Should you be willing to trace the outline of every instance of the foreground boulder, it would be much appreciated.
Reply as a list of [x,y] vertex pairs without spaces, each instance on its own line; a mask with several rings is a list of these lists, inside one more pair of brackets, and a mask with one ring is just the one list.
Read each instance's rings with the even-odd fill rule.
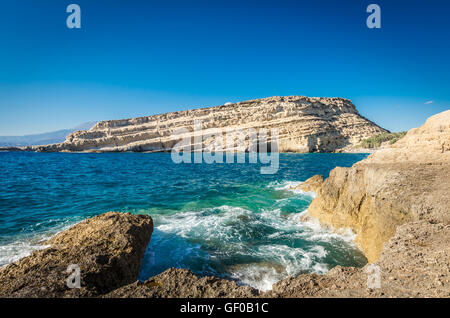
[[[136,280],[139,274],[141,261],[151,236],[153,228],[152,219],[146,215],[132,215],[128,213],[109,212],[86,220],[61,233],[44,243],[51,247],[41,250],[35,251],[31,255],[0,269],[0,297],[92,297],[102,295]],[[81,288],[67,288],[67,279],[72,274],[67,272],[68,266],[74,264],[80,267]]]

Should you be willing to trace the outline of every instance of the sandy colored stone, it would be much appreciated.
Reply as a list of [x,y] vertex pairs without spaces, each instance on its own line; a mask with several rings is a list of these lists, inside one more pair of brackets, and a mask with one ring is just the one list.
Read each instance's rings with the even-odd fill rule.
[[[247,101],[220,106],[175,112],[152,116],[99,122],[88,131],[77,131],[68,136],[64,143],[44,146],[27,147],[23,149],[47,152],[57,151],[66,152],[121,152],[126,151],[145,152],[169,151],[183,138],[187,136],[193,145],[194,120],[202,121],[202,134],[204,139],[199,147],[213,151],[249,151],[249,141],[245,136],[247,129],[278,129],[279,133],[278,143],[280,152],[329,152],[350,150],[364,139],[387,131],[360,115],[350,100],[341,98],[312,98],[301,96],[287,96],[285,97],[272,97]],[[224,129],[237,138],[243,138],[242,142],[230,145],[223,137],[214,134],[224,133]],[[182,128],[186,132],[179,132]]]
[[306,192],[312,192],[317,193],[322,186],[323,184],[323,176],[319,175],[316,175],[312,177],[301,183],[297,186],[292,189],[295,190],[300,190]]
[[[336,266],[325,275],[305,274],[288,278],[274,284],[273,290],[259,293],[251,288],[234,286],[232,282],[217,278],[199,278],[187,270],[172,269],[150,279],[144,284],[136,282],[110,293],[107,297],[249,297],[248,293],[258,297],[450,297],[450,234],[449,215],[450,199],[448,193],[450,186],[450,168],[447,143],[450,135],[450,110],[432,117],[422,126],[409,133],[392,148],[381,150],[350,168],[335,168],[324,182],[318,175],[304,182],[300,188],[304,191],[313,191],[319,194],[308,209],[308,214],[318,218],[321,222],[334,228],[352,228],[357,234],[357,242],[371,262],[362,268]],[[379,286],[370,285],[370,279],[379,272]]]
[[[0,269],[0,297],[91,297],[100,295],[137,280],[142,259],[153,229],[152,219],[146,215],[132,215],[128,213],[109,212],[86,220],[61,233],[44,243],[51,246],[42,250],[34,251],[31,255]],[[70,274],[65,271],[70,264],[77,264],[81,271],[81,289],[68,289],[66,281]]]
[[151,278],[145,282],[136,282],[118,289],[104,296],[110,298],[207,298],[247,298],[256,297],[260,295],[259,291],[248,286],[238,286],[235,282],[215,277],[209,276],[200,278],[187,269],[181,269],[171,268],[158,275]]
[[450,110],[429,118],[424,125],[411,131],[390,148],[377,151],[365,159],[348,168],[337,167],[331,171],[329,176],[318,191],[318,195],[308,209],[308,214],[319,219],[323,223],[338,228],[351,228],[357,235],[356,241],[371,263],[379,258],[384,244],[393,236],[398,225],[417,220],[426,220],[430,222],[448,224],[450,217],[450,197],[448,193],[450,186],[450,128]]
[[[409,297],[450,297],[450,225],[432,224],[425,220],[400,225],[397,229],[396,233],[386,244],[378,261],[373,264],[369,264],[362,268],[347,267],[337,266],[324,275],[308,274],[301,275],[283,280],[275,284],[272,291],[267,292],[262,296],[269,297],[388,297],[402,298]],[[372,266],[377,266],[380,275],[378,286],[372,284],[370,277],[376,273]]]

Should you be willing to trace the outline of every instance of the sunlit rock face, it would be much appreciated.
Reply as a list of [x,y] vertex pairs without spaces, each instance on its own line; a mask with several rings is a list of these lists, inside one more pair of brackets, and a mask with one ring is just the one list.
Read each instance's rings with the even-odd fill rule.
[[449,223],[450,200],[447,192],[450,187],[450,111],[446,111],[429,118],[424,125],[411,130],[401,139],[389,148],[378,150],[367,158],[355,164],[350,168],[337,167],[331,171],[329,176],[317,190],[317,197],[308,209],[308,214],[317,218],[323,223],[338,228],[352,228],[357,235],[356,240],[370,262],[378,261],[384,245],[395,233],[398,226],[408,222],[416,222],[425,220],[431,224],[442,223],[442,227]]
[[[267,142],[271,140],[271,129],[278,131],[278,147],[280,152],[336,152],[350,150],[363,139],[387,131],[360,115],[350,100],[341,98],[312,98],[301,96],[288,96],[286,97],[275,97],[253,100],[213,107],[182,111],[144,117],[99,122],[89,131],[78,131],[68,136],[65,142],[58,144],[33,147],[32,150],[49,152],[53,151],[122,152],[126,151],[141,152],[169,151],[183,139],[189,139],[193,148],[215,151],[251,151],[249,140],[249,129],[259,132],[262,127],[268,130]],[[201,121],[201,131],[195,129],[196,123],[198,128]]]

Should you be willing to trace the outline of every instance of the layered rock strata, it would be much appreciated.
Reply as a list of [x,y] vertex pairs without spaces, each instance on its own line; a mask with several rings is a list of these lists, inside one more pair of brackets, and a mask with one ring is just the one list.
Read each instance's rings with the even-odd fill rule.
[[[98,123],[88,131],[77,131],[68,136],[65,142],[53,145],[30,147],[25,149],[46,152],[148,152],[169,151],[183,139],[187,139],[191,149],[203,149],[209,151],[252,151],[248,129],[258,130],[262,128],[278,130],[278,147],[280,152],[326,152],[343,151],[359,144],[361,140],[386,131],[360,115],[350,100],[341,98],[312,98],[301,96],[288,96],[286,97],[273,97],[211,107],[130,119],[103,121]],[[196,121],[201,121],[202,132],[194,131]],[[269,132],[267,139],[268,143],[273,137]],[[222,136],[226,131],[228,138]],[[193,138],[200,135],[200,139]]]

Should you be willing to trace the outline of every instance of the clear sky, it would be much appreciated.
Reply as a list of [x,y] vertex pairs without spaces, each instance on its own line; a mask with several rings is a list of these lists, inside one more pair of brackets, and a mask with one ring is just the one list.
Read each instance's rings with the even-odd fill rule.
[[[124,1],[72,0],[0,0],[0,135],[17,135],[43,132],[72,127],[84,122],[132,117],[278,95],[334,96],[352,99],[361,114],[392,131],[406,130],[419,125],[429,116],[450,108],[450,0],[398,0],[392,1],[370,0],[253,1],[247,0]],[[66,28],[66,5],[77,2],[81,8],[82,29]],[[381,6],[381,29],[368,29],[366,25],[366,6],[375,2]]]

